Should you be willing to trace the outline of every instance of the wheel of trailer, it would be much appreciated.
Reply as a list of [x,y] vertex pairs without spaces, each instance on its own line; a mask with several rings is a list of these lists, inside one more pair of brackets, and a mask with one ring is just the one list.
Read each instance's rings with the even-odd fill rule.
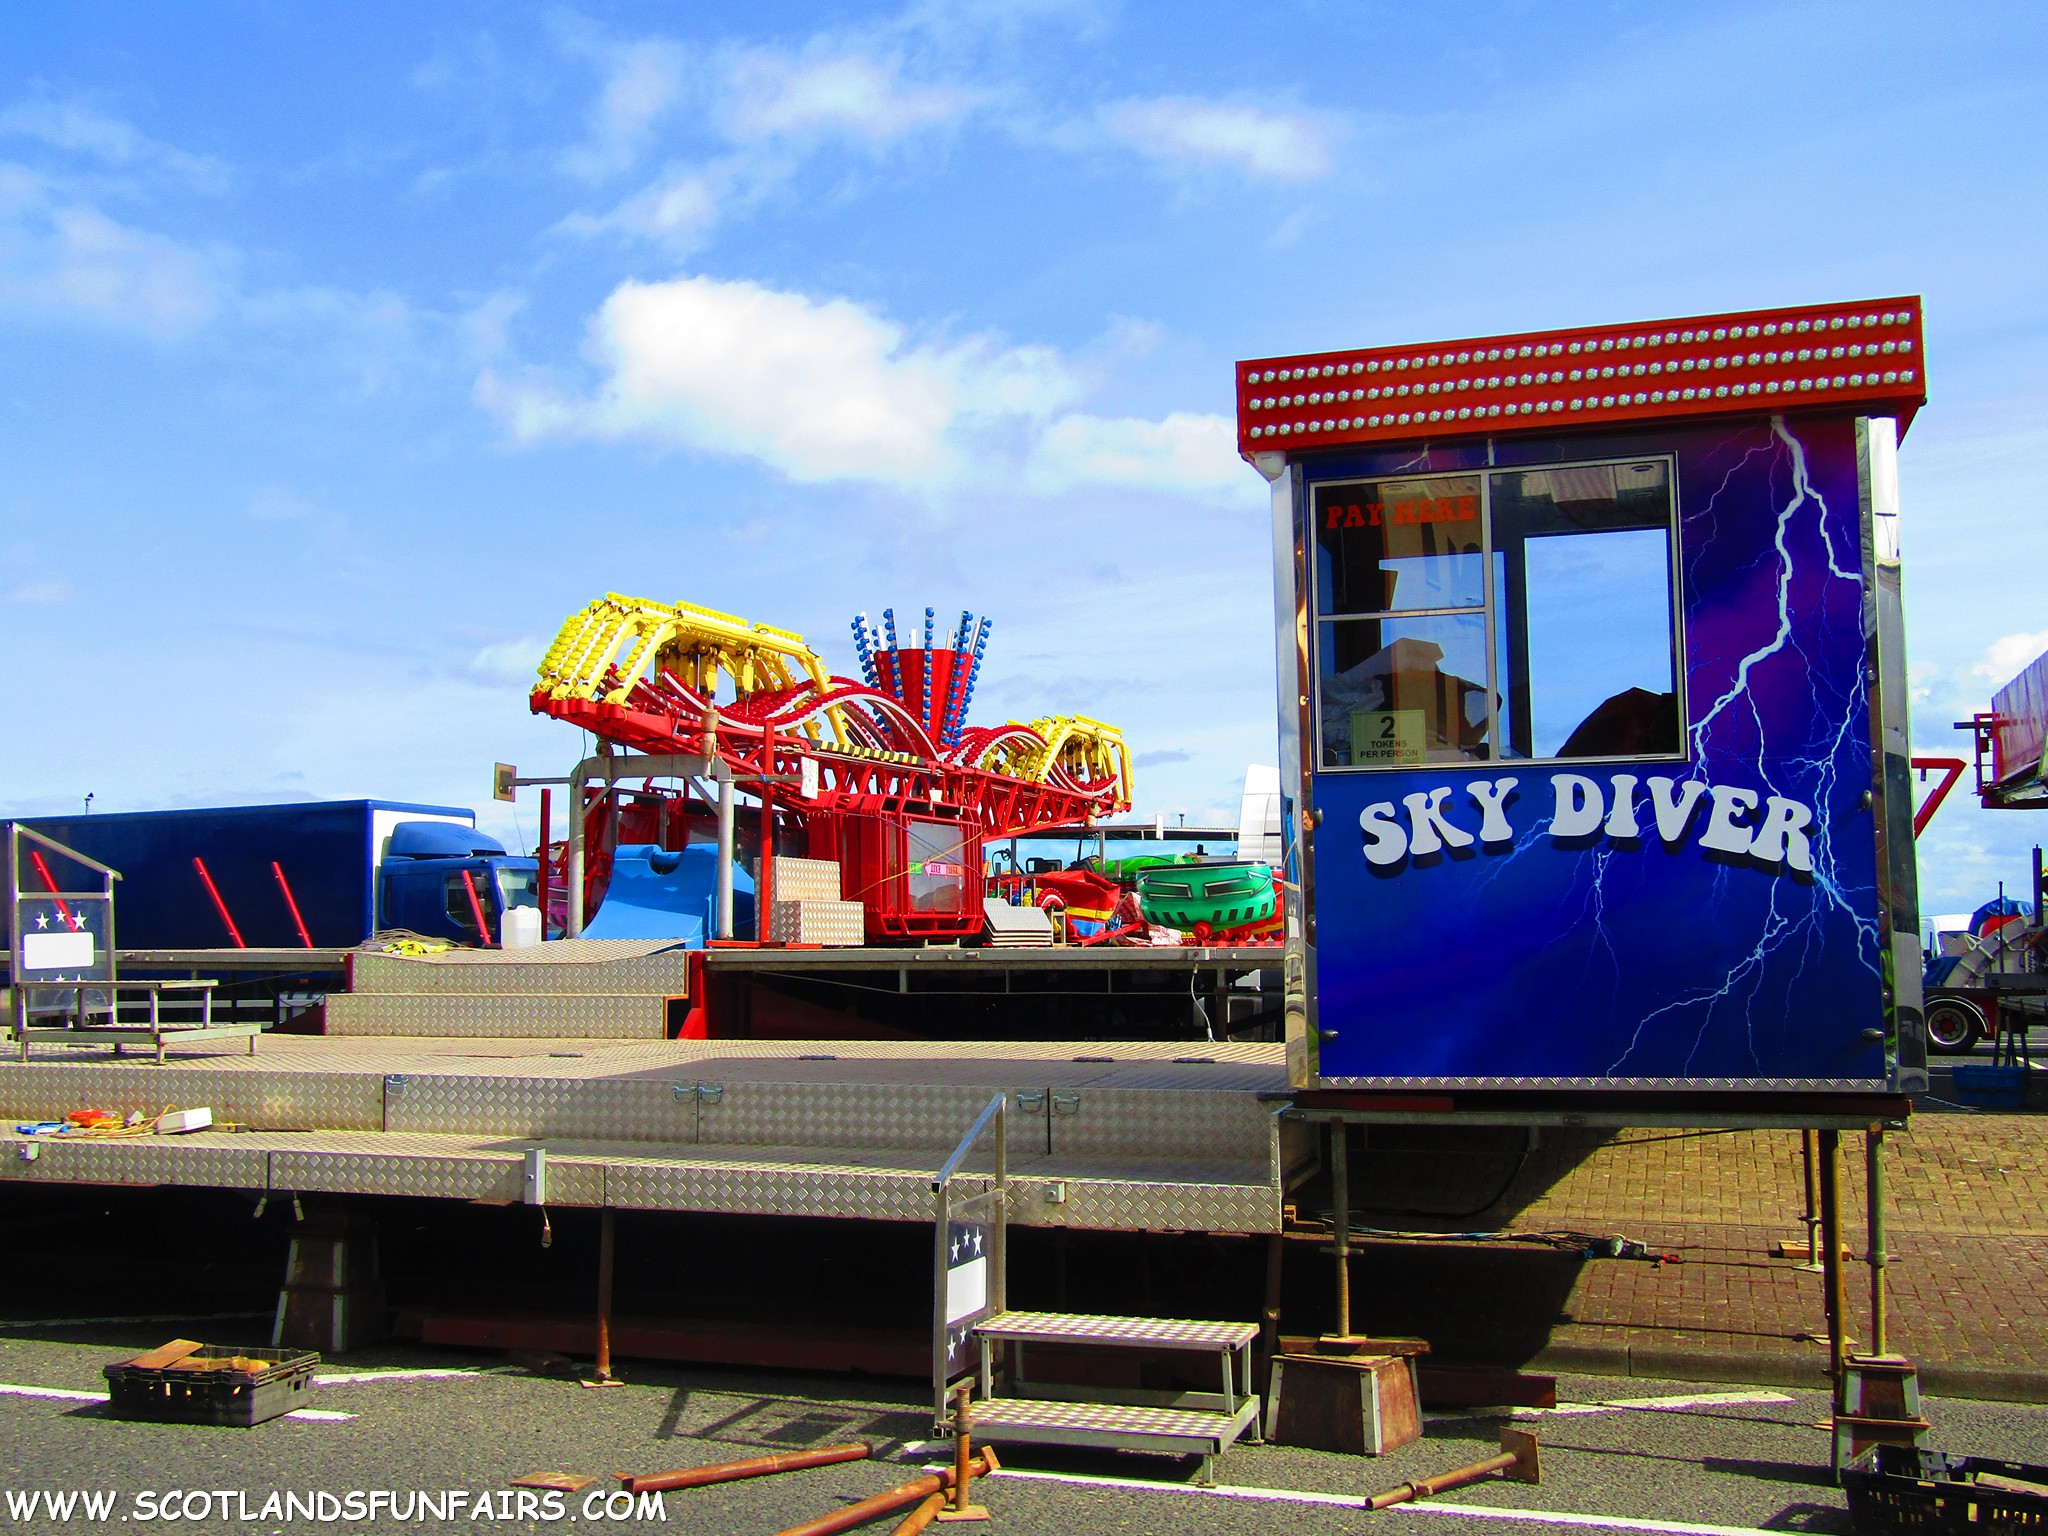
[[1944,1054],[1965,1054],[1989,1032],[1985,1013],[1974,1002],[1958,996],[1938,995],[1927,1000],[1925,1014],[1929,1050]]

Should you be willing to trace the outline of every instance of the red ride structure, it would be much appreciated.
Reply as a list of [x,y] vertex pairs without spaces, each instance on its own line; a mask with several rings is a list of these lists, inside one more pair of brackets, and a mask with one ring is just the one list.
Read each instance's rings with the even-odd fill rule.
[[[889,610],[878,633],[863,614],[853,624],[865,681],[831,674],[800,635],[688,604],[663,605],[611,594],[569,619],[544,658],[531,708],[589,731],[603,743],[651,755],[696,754],[722,762],[739,788],[755,795],[776,853],[835,861],[840,869],[842,899],[862,902],[870,941],[973,938],[984,929],[984,841],[1082,825],[1131,806],[1128,752],[1116,728],[1082,717],[1050,717],[989,727],[969,727],[965,715],[988,639],[989,623],[964,612],[947,645],[934,644],[932,609],[927,609],[923,647],[900,648]],[[680,848],[711,808],[685,791],[656,790],[650,781],[613,835],[608,790],[594,785],[586,792],[587,847],[602,850],[623,839]],[[586,911],[602,897],[604,858],[586,860]]]

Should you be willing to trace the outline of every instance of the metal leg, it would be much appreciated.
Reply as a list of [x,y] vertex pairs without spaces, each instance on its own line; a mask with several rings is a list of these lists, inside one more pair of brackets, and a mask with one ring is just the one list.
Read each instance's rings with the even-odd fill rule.
[[1198,1486],[1213,1487],[1215,1482],[1213,1471],[1214,1456],[1210,1454],[1202,1454],[1194,1481]]
[[1350,1270],[1350,1207],[1348,1181],[1348,1128],[1343,1120],[1333,1120],[1330,1124],[1334,1237],[1333,1252],[1335,1261],[1337,1316],[1335,1337],[1352,1338]]
[[[1282,1234],[1276,1232],[1269,1235],[1267,1241],[1265,1291],[1260,1343],[1261,1369],[1257,1384],[1262,1391],[1270,1375],[1272,1359],[1277,1355],[1281,1310],[1284,1239]],[[1248,1388],[1253,1380],[1247,1377]]]
[[1843,1410],[1846,1381],[1846,1302],[1841,1255],[1841,1232],[1839,1190],[1839,1132],[1831,1129],[1819,1132],[1819,1177],[1823,1278],[1825,1294],[1834,1408],[1837,1413]]
[[1815,1270],[1820,1269],[1819,1238],[1819,1207],[1817,1181],[1817,1131],[1806,1130],[1801,1133],[1804,1170],[1805,1208],[1804,1223],[1806,1227],[1808,1250],[1806,1267]]
[[1887,1353],[1886,1270],[1888,1261],[1884,1220],[1885,1191],[1883,1169],[1884,1128],[1878,1125],[1866,1132],[1867,1230],[1871,1320],[1870,1353],[1880,1355]]
[[148,992],[148,1012],[156,1063],[162,1065],[164,1058],[164,1052],[160,1010],[161,995],[153,986]]
[[1263,1428],[1264,1409],[1262,1399],[1263,1393],[1255,1383],[1252,1375],[1253,1359],[1250,1346],[1245,1346],[1240,1352],[1240,1371],[1246,1397],[1252,1400],[1255,1406],[1255,1413],[1248,1426],[1245,1437],[1249,1443],[1264,1443]]
[[612,1381],[610,1336],[613,1286],[615,1269],[615,1210],[607,1205],[601,1212],[598,1264],[597,1335],[593,1379],[598,1384],[608,1384]]

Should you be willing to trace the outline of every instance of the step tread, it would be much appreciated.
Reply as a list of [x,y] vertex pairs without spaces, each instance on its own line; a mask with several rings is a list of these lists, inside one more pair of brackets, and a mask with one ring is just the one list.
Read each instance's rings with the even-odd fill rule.
[[1007,1311],[976,1324],[975,1333],[990,1338],[1046,1343],[1069,1343],[1137,1347],[1237,1348],[1249,1344],[1259,1336],[1258,1324],[1102,1315]]
[[1000,1441],[1004,1431],[1059,1430],[1211,1440],[1224,1445],[1236,1437],[1236,1416],[1219,1411],[1041,1399],[996,1398],[974,1402],[972,1410],[975,1434]]

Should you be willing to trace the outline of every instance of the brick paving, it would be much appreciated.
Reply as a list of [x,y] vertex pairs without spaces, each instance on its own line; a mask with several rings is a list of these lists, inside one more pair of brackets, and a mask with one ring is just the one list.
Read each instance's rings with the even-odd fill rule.
[[[1373,1244],[1360,1262],[1354,1304],[1374,1331],[1423,1333],[1446,1356],[1638,1374],[1791,1382],[1816,1380],[1825,1370],[1822,1276],[1775,1254],[1780,1240],[1804,1241],[1804,1178],[1798,1133],[1641,1130],[1618,1134],[1548,1132],[1515,1172],[1520,1133],[1482,1137],[1469,1146],[1378,1132],[1354,1161],[1354,1189],[1405,1209],[1358,1219],[1398,1230],[1556,1232],[1624,1235],[1681,1256],[1680,1264],[1578,1259],[1522,1244]],[[2048,1115],[1924,1115],[1886,1137],[1888,1347],[1917,1361],[1926,1384],[1957,1393],[2048,1401]],[[1869,1337],[1862,1135],[1842,1135],[1843,1239],[1855,1256],[1845,1269],[1850,1334],[1861,1346]],[[1433,1220],[1417,1210],[1456,1212]]]

